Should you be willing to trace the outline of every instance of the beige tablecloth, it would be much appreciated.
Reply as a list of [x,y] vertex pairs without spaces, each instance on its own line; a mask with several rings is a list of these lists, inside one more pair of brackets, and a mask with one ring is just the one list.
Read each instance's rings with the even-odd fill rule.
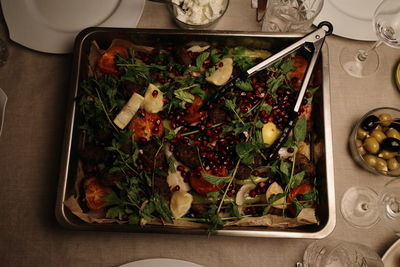
[[[1,20],[0,33],[8,42],[9,56],[7,64],[0,69],[0,85],[9,97],[3,134],[0,138],[0,266],[115,266],[131,261],[149,258],[173,258],[186,260],[206,266],[294,266],[296,261],[301,260],[305,247],[313,240],[247,238],[241,237],[200,236],[103,232],[84,232],[67,230],[59,226],[55,218],[54,212],[61,148],[65,120],[66,102],[72,55],[51,55],[32,51],[9,40],[5,24]],[[352,185],[368,185],[378,190],[390,179],[371,174],[359,168],[351,159],[347,146],[347,141],[350,130],[355,121],[368,110],[380,106],[400,107],[400,94],[393,81],[393,68],[400,59],[400,51],[383,45],[377,49],[381,59],[381,68],[376,75],[363,79],[352,78],[344,73],[339,64],[339,51],[346,46],[366,47],[372,43],[353,41],[333,36],[326,39],[329,50],[333,139],[336,200],[340,199],[345,190]],[[332,237],[366,244],[382,255],[396,239],[395,235],[380,224],[369,230],[356,229],[345,222],[337,208],[337,222]],[[231,30],[258,31],[262,28],[255,20],[255,11],[251,9],[249,0],[232,0],[228,11],[215,29]],[[164,5],[148,1],[138,27],[151,28],[175,28]]]

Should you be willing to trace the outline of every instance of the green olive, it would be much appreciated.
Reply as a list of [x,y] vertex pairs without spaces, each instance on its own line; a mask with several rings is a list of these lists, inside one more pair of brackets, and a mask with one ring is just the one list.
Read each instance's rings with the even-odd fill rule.
[[370,135],[374,137],[375,137],[375,139],[379,142],[377,143],[381,143],[386,137],[385,133],[383,131],[379,130],[373,130]]
[[377,157],[373,155],[367,154],[368,155],[364,155],[363,158],[368,165],[372,167],[374,167],[376,164],[378,158]]
[[371,154],[375,154],[379,152],[380,146],[377,140],[373,137],[367,137],[364,142],[364,146],[365,150],[371,153]]
[[397,152],[393,152],[383,149],[379,152],[378,157],[382,158],[386,160],[390,159],[396,156],[397,156],[398,153]]
[[399,168],[400,166],[400,165],[396,158],[392,158],[388,160],[387,161],[387,166],[389,170],[395,170]]
[[383,113],[379,115],[380,124],[384,126],[389,126],[391,124],[392,120],[392,116],[390,114],[386,113]]
[[361,156],[365,155],[367,153],[364,147],[362,146],[361,146],[357,148],[358,152]]
[[368,132],[360,127],[360,128],[357,129],[357,138],[361,140],[364,140],[365,138],[366,136],[367,138]]
[[400,134],[398,130],[397,132],[397,130],[393,128],[389,128],[386,132],[387,137],[390,137],[395,138],[400,140]]
[[376,166],[374,166],[377,171],[386,172],[388,171],[388,168],[386,160],[379,158],[378,157],[375,165]]

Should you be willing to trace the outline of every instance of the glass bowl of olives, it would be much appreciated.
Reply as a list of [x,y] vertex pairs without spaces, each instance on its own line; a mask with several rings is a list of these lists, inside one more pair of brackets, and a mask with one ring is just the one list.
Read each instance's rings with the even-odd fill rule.
[[383,107],[374,109],[365,114],[356,124],[350,136],[350,148],[353,158],[363,167],[373,173],[393,177],[400,177],[400,110],[395,108],[387,107]]

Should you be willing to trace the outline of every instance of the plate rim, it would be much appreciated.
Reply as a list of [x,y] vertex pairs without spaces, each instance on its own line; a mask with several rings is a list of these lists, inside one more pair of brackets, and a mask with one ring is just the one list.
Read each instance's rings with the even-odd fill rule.
[[386,251],[382,257],[382,261],[383,261],[385,265],[385,267],[387,263],[384,261],[387,261],[390,254],[394,251],[396,247],[400,247],[400,238],[392,244]]
[[196,263],[190,262],[185,260],[169,258],[147,258],[149,259],[144,259],[130,262],[117,266],[120,267],[130,267],[131,265],[135,266],[135,264],[148,263],[161,263],[165,264],[170,263],[168,264],[176,263],[187,264],[188,266],[189,267],[203,267],[203,266]]
[[[353,40],[368,41],[375,41],[378,39],[376,35],[373,30],[372,20],[367,21],[352,17],[345,13],[337,9],[331,2],[331,0],[325,0],[323,7],[319,15],[314,19],[314,24],[317,25],[322,21],[327,20],[333,24],[334,28],[333,34],[342,37]],[[368,29],[370,26],[371,31],[364,30],[360,33],[355,34],[348,31],[350,27],[340,27],[335,29],[335,22],[344,20],[352,22],[353,23],[347,23],[350,25],[359,24],[363,26],[362,29]],[[377,7],[379,4],[377,2]]]
[[[30,49],[41,52],[55,54],[67,54],[73,51],[75,38],[82,29],[77,31],[63,31],[48,27],[35,18],[30,12],[25,0],[0,0],[2,11],[8,30],[10,39],[19,44]],[[114,10],[107,18],[97,25],[93,25],[93,27],[131,27],[135,28],[139,22],[144,10],[146,0],[119,0],[118,6]],[[133,17],[132,7],[137,8],[137,18]],[[14,12],[19,12],[20,16],[12,16]],[[20,18],[25,16],[25,20]]]

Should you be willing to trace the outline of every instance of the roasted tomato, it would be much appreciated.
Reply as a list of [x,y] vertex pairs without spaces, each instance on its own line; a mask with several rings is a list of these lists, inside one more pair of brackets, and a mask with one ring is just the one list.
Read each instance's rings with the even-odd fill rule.
[[100,184],[96,177],[90,177],[84,181],[84,186],[83,184],[85,195],[85,199],[87,207],[91,210],[97,211],[103,209],[104,207],[104,202],[101,197],[108,195],[108,194],[111,190],[111,188],[105,187]]
[[297,88],[300,88],[303,79],[307,68],[308,63],[306,59],[303,57],[299,56],[295,56],[294,59],[294,65],[296,69],[293,71],[291,71],[288,73],[292,80],[293,85]]
[[[314,186],[313,186],[309,184],[302,184],[297,187],[291,190],[288,196],[287,201],[289,204],[290,202],[289,210],[292,215],[295,216],[297,215],[297,212],[295,207],[293,203],[292,203],[294,199],[297,199],[299,201],[308,201],[303,199],[303,195],[307,192],[314,189]],[[315,207],[315,202],[314,204],[312,200],[309,200],[311,207]]]
[[194,100],[190,107],[189,107],[187,111],[188,111],[187,115],[185,115],[184,119],[189,123],[194,123],[199,122],[201,117],[203,116],[205,112],[199,110],[202,104],[202,98],[196,95]]
[[128,128],[134,132],[134,142],[142,141],[146,141],[150,140],[151,136],[162,137],[164,134],[164,126],[162,121],[162,117],[158,114],[154,113],[150,113],[140,109],[132,120]]
[[99,60],[98,62],[98,66],[101,71],[101,72],[111,74],[117,75],[121,73],[117,70],[115,63],[115,58],[116,54],[118,54],[127,59],[128,55],[127,49],[121,46],[113,46],[106,50]]
[[[225,186],[223,185],[217,185],[219,186],[210,183],[201,176],[195,173],[192,173],[190,177],[190,183],[193,189],[198,193],[202,195],[206,195],[206,194],[214,191],[218,191]],[[206,171],[206,173],[212,175],[221,177],[225,177],[228,176],[228,170],[224,167],[220,167],[217,174],[214,174],[210,171]]]

